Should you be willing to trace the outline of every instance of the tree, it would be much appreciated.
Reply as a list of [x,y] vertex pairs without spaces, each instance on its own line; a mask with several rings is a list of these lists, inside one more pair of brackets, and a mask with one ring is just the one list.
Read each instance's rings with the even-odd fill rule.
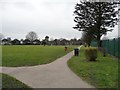
[[81,39],[78,39],[78,45],[82,45],[82,43],[83,43]]
[[38,35],[34,32],[33,31],[29,32],[26,36],[26,39],[30,40],[31,43],[38,38]]
[[91,41],[96,38],[94,37],[93,33],[87,32],[83,32],[82,35],[82,41],[88,45],[89,47],[91,42]]
[[48,45],[49,43],[48,44],[49,40],[49,36],[46,36],[45,39],[46,44]]
[[46,46],[44,45],[46,45],[46,41],[44,40],[42,40],[42,45]]
[[108,28],[113,28],[117,23],[118,20],[116,16],[118,12],[116,11],[115,10],[116,6],[117,8],[117,4],[115,4],[112,2],[84,2],[80,1],[82,2],[76,4],[74,13],[75,17],[74,20],[77,24],[73,28],[78,30],[80,31],[89,32],[89,30],[92,34],[93,35],[95,36],[98,42],[98,47],[101,47],[100,39],[102,35],[106,34],[108,31],[112,31],[114,29],[110,29]]
[[72,45],[76,45],[77,39],[75,38],[73,39],[71,39],[70,42]]
[[67,44],[67,40],[65,39],[61,39],[60,41],[60,45],[66,45]]

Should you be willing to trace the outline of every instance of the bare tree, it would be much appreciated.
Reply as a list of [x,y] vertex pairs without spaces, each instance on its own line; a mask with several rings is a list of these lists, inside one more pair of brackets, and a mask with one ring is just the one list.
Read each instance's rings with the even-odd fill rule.
[[26,39],[30,40],[32,42],[38,38],[38,35],[34,32],[32,31],[30,32],[26,35]]

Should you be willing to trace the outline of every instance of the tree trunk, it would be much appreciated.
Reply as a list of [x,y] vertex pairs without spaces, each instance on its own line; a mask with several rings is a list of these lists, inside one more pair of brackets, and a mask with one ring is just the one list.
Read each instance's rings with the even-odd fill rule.
[[90,43],[88,43],[88,47],[90,47]]
[[101,10],[102,12],[101,8],[101,4],[99,2],[99,10],[98,15],[99,15],[97,27],[98,29],[97,38],[98,44],[98,48],[102,46],[100,38],[101,38],[101,28],[100,28],[102,24],[101,23],[101,16],[102,18]]
[[100,39],[100,34],[99,36],[98,34],[97,39],[98,48],[101,47],[102,47],[102,43]]
[[102,43],[101,40],[98,40],[98,47],[102,47]]

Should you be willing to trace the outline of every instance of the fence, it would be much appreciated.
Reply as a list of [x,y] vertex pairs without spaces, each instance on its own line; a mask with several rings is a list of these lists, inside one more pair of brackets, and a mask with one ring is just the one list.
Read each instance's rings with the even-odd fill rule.
[[[105,50],[106,52],[110,54],[119,58],[120,58],[120,38],[115,38],[117,39],[113,38],[115,39],[102,40],[102,46]],[[91,42],[91,46],[97,47],[97,43],[98,42],[95,41]]]

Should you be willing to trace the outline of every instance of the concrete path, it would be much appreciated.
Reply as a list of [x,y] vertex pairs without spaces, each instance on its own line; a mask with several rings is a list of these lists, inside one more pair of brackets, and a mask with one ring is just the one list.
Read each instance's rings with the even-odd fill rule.
[[67,61],[73,56],[73,51],[55,61],[49,64],[43,65],[34,66],[28,67],[0,67],[0,72],[5,73],[12,76],[21,81],[29,86],[33,88],[94,88],[94,87],[85,82],[72,72],[67,65]]

